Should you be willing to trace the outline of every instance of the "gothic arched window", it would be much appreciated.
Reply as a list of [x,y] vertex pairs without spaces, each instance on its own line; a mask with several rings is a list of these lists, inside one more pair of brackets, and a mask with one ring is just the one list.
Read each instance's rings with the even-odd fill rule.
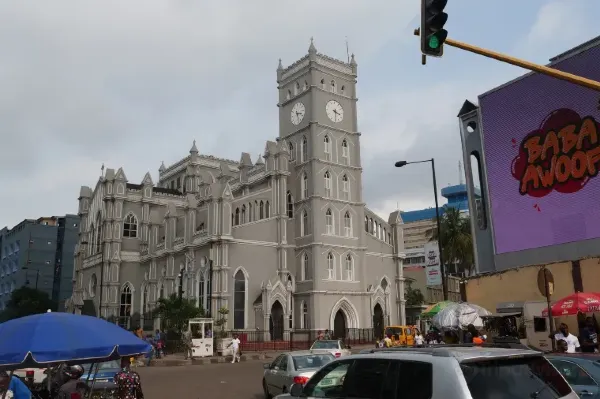
[[308,235],[308,214],[306,210],[304,210],[302,215],[301,222],[300,235],[303,236]]
[[247,222],[246,217],[246,206],[244,205],[242,205],[241,215],[241,219],[240,221],[242,224]]
[[238,208],[236,208],[234,218],[234,226],[236,226],[240,224],[240,209]]
[[307,138],[305,137],[303,137],[301,145],[301,162],[307,162],[308,160],[308,145]]
[[327,197],[331,197],[331,189],[332,191],[331,182],[331,176],[329,172],[327,170],[324,175],[324,190],[325,188],[324,196]]
[[308,269],[309,261],[308,254],[305,253],[302,258],[301,271],[301,279],[303,280],[307,280],[308,278]]
[[293,218],[293,199],[292,195],[290,191],[288,191],[287,194],[287,214],[289,219]]
[[327,263],[328,279],[333,280],[335,279],[335,272],[334,257],[332,253],[329,253],[327,257]]
[[334,233],[334,222],[333,215],[331,209],[327,209],[325,216],[326,230],[326,234],[333,235]]
[[123,230],[123,237],[131,238],[135,238],[137,237],[138,229],[138,222],[136,217],[133,213],[129,213],[126,217],[124,221]]
[[128,282],[122,287],[120,299],[119,314],[119,325],[124,328],[129,329],[129,320],[132,313],[133,298],[130,284]]
[[259,210],[259,220],[260,220],[264,219],[265,213],[265,209],[264,202],[262,201],[260,201]]
[[352,235],[352,222],[351,217],[349,212],[347,211],[344,216],[344,232],[346,237],[351,237]]
[[271,217],[270,213],[271,215],[270,205],[269,201],[266,201],[265,204],[265,218],[269,218]]
[[325,160],[330,161],[331,161],[332,157],[332,153],[331,149],[332,149],[331,145],[331,141],[329,137],[326,135],[324,138],[324,148]]
[[244,329],[245,327],[246,294],[246,279],[245,275],[242,270],[238,270],[234,277],[234,312],[233,329]]
[[342,199],[346,200],[350,200],[350,193],[349,184],[349,180],[347,175],[343,175],[342,180]]

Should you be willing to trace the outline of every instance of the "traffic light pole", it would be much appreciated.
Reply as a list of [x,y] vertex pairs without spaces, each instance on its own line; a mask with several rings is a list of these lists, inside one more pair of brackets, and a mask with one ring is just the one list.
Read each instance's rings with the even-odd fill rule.
[[[533,63],[500,53],[451,39],[445,39],[444,44],[500,61],[523,68],[528,70],[559,79],[584,87],[600,91],[600,82],[573,74],[549,67]],[[414,34],[420,37],[420,29],[415,29]],[[421,64],[425,64],[423,58]]]

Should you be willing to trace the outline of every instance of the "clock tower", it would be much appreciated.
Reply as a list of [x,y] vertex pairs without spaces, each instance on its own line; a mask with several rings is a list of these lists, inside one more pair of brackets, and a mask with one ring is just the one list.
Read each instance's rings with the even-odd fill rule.
[[335,300],[348,299],[349,293],[356,292],[356,306],[361,303],[360,295],[367,291],[365,271],[364,203],[362,197],[362,170],[360,156],[360,135],[357,128],[356,95],[357,65],[353,54],[348,63],[318,53],[312,39],[306,56],[285,68],[280,60],[277,72],[279,96],[279,140],[284,140],[290,151],[290,175],[288,179],[288,218],[288,241],[296,246],[295,254],[290,251],[288,265],[294,265],[297,284],[297,297],[311,308],[311,327],[320,325],[330,316],[325,312],[335,306]]

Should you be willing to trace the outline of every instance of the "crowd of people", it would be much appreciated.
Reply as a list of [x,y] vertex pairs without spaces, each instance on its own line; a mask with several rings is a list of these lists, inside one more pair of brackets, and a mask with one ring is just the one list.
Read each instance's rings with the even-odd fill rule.
[[578,352],[589,353],[599,353],[600,348],[598,340],[598,336],[596,323],[593,317],[586,317],[580,328],[580,333],[578,337],[570,333],[568,325],[564,323],[560,324],[558,329],[555,333],[550,335],[550,339],[554,340],[555,342],[556,351],[560,353],[574,353]]

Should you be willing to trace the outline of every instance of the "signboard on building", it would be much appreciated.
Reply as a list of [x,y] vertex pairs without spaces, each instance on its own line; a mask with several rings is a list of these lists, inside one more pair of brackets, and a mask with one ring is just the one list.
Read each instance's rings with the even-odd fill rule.
[[442,284],[440,261],[439,250],[437,241],[430,241],[425,244],[424,248],[425,258],[425,262],[426,280],[427,286],[438,286]]
[[[600,196],[600,116],[598,92],[540,74],[530,74],[479,97],[483,133],[484,159],[491,210],[490,214],[496,254],[501,254],[586,240],[600,238],[600,208],[597,201]],[[600,45],[553,64],[554,68],[600,81]]]

